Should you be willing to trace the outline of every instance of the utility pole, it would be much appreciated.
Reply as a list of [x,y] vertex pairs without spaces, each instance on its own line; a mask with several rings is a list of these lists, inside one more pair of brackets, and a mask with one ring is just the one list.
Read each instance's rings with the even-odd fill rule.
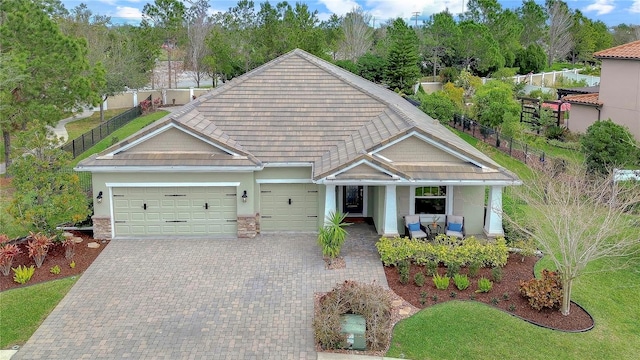
[[413,12],[412,14],[414,18],[415,16],[415,28],[417,29],[418,16],[420,15],[420,12]]

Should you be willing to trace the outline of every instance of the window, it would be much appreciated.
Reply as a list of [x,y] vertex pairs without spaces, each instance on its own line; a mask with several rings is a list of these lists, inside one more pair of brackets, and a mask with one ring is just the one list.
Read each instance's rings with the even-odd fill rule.
[[415,187],[415,214],[445,214],[446,210],[447,188],[446,186],[430,186],[425,187]]

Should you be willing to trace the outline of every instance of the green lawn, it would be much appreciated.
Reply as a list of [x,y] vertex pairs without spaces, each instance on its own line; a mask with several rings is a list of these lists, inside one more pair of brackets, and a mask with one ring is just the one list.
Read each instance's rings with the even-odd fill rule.
[[71,288],[76,281],[78,277],[70,277],[17,289],[0,292],[0,349],[4,349],[16,344],[20,345],[24,344],[44,320]]
[[[68,123],[65,127],[68,133],[68,142],[80,136],[84,133],[100,125],[100,111],[95,111],[90,117],[82,119]],[[128,110],[130,110],[126,108],[122,109],[105,110],[104,115],[105,121]]]

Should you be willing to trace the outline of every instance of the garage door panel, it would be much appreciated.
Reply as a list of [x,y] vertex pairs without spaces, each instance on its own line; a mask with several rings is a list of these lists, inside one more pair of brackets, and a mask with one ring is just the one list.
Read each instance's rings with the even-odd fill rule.
[[202,235],[237,235],[236,189],[232,187],[171,187],[145,188],[112,188],[114,210],[115,232],[116,236],[131,236]]
[[317,230],[317,216],[318,210],[317,185],[313,184],[261,184],[261,229],[268,231],[313,231]]

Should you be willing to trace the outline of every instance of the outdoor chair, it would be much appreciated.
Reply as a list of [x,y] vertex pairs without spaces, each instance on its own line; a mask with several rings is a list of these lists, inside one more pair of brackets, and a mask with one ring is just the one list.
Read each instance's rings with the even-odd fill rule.
[[406,232],[410,238],[415,239],[422,239],[427,238],[427,234],[424,230],[420,222],[420,215],[408,215],[404,217],[405,223]]
[[445,234],[448,236],[455,236],[460,238],[464,238],[464,217],[456,215],[447,215],[446,221]]

